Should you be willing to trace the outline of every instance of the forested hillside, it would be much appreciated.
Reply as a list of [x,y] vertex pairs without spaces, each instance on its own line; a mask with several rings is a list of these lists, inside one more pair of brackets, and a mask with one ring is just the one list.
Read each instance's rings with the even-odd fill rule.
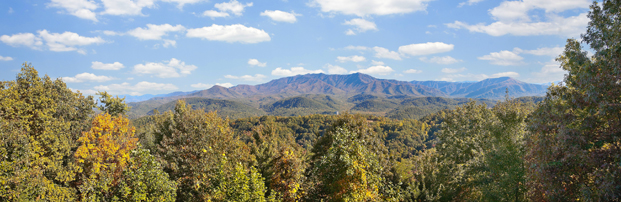
[[[349,106],[361,111],[372,112],[391,110],[386,116],[359,113],[321,114],[312,113],[302,116],[278,116],[262,114],[241,118],[233,118],[240,110],[250,114],[262,113],[252,106],[240,102],[209,98],[188,98],[165,104],[141,118],[130,120],[128,115],[133,109],[122,99],[99,91],[99,100],[70,90],[62,80],[40,75],[31,64],[25,63],[14,80],[0,82],[0,201],[617,201],[621,200],[621,55],[621,1],[606,1],[594,3],[588,16],[591,21],[582,39],[595,52],[591,57],[578,40],[568,39],[564,51],[557,59],[568,73],[561,84],[549,86],[545,98],[533,97],[512,98],[508,95],[501,101],[454,99],[435,97],[414,97],[406,95],[380,96],[365,93],[351,96],[344,102],[325,95],[305,94],[282,100],[269,100],[260,108],[266,111],[288,113],[288,109],[334,110]],[[347,83],[326,78],[324,82]],[[232,113],[223,118],[217,113]]]

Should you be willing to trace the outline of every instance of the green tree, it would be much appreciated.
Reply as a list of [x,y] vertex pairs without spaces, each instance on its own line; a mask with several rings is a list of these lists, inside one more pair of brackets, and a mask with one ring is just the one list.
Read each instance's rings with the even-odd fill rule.
[[236,163],[233,170],[230,169],[230,163],[224,153],[219,164],[219,171],[215,179],[212,180],[214,189],[211,197],[210,195],[210,201],[220,201],[249,202],[266,202],[265,196],[267,189],[266,189],[264,180],[260,173],[253,167],[251,167],[249,172],[240,162]]
[[581,36],[582,40],[595,51],[591,58],[576,39],[568,40],[563,53],[557,59],[561,64],[561,68],[567,71],[563,83],[549,87],[545,100],[541,102],[532,117],[530,127],[532,135],[528,137],[528,145],[527,164],[531,199],[538,201],[618,201],[621,197],[621,128],[621,31],[621,1],[613,0],[602,0],[601,4],[594,2],[588,15],[590,20],[586,33]]
[[349,115],[344,115],[336,124],[319,139],[313,148],[313,155],[311,164],[310,173],[312,183],[316,185],[309,195],[321,199],[332,201],[373,201],[382,199],[379,191],[382,181],[381,173],[383,168],[380,165],[377,154],[370,150],[365,143],[366,136],[372,136],[372,132],[366,125],[366,119]]
[[150,154],[149,150],[139,148],[132,150],[127,169],[124,170],[121,179],[122,179],[116,187],[115,194],[116,199],[120,201],[176,201],[176,182],[169,180],[168,174],[163,171],[161,166],[155,157]]
[[131,108],[124,102],[125,98],[119,98],[118,96],[114,97],[106,92],[105,91],[101,92],[101,91],[96,94],[100,96],[99,100],[100,104],[100,106],[98,106],[98,109],[113,116],[121,115],[125,115]]
[[90,127],[89,120],[95,106],[92,96],[85,97],[80,93],[74,93],[60,80],[52,80],[47,76],[39,77],[38,73],[30,64],[24,63],[20,73],[14,81],[0,81],[0,118],[2,122],[2,144],[0,150],[6,154],[1,157],[0,169],[2,169],[0,200],[5,201],[31,201],[40,200],[61,201],[74,200],[77,192],[72,188],[70,183],[75,180],[73,157],[73,150],[78,147],[77,140],[82,132]]
[[[432,170],[425,175],[432,176],[443,186],[426,184],[425,187],[431,187],[431,191],[442,188],[441,200],[457,199],[464,200],[491,201],[524,201],[526,190],[524,185],[525,175],[525,169],[523,164],[524,148],[524,137],[527,133],[526,126],[526,118],[532,110],[532,106],[508,98],[504,101],[497,103],[492,109],[488,109],[486,105],[477,105],[474,101],[447,113],[438,136],[437,157],[440,161],[438,171]],[[421,195],[428,198],[433,195]],[[434,159],[430,159],[422,162],[428,162]],[[439,176],[433,173],[439,173]]]
[[154,117],[155,125],[152,132],[157,146],[156,155],[161,161],[165,171],[169,174],[170,178],[178,184],[177,193],[177,200],[184,201],[197,201],[210,200],[217,186],[212,182],[221,170],[219,165],[224,153],[231,163],[227,164],[226,168],[230,170],[234,169],[235,164],[240,163],[247,165],[250,160],[248,148],[244,143],[235,138],[227,120],[220,119],[215,112],[206,113],[202,110],[194,110],[188,107],[183,100],[179,100],[173,112],[167,112]]

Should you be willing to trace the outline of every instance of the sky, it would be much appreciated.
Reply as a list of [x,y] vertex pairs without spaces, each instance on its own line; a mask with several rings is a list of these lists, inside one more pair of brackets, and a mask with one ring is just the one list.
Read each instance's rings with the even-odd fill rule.
[[554,59],[563,52],[567,39],[578,39],[586,30],[591,0],[328,0],[68,0],[2,0],[0,4],[0,80],[14,80],[24,62],[30,63],[43,75],[62,79],[69,88],[89,95],[102,91],[120,95],[162,94],[178,91],[191,91],[209,88],[214,85],[229,87],[241,84],[257,85],[274,79],[308,73],[347,74],[357,72],[364,73],[378,78],[402,80],[473,81],[506,76],[530,83],[543,83],[561,81],[565,73]]

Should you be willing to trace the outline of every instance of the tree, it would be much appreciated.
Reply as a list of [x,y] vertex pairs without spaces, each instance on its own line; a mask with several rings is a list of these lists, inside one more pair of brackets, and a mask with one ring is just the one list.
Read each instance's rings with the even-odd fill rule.
[[1,157],[2,178],[0,182],[2,188],[0,200],[23,200],[27,201],[44,199],[54,201],[65,201],[75,199],[76,191],[69,185],[75,178],[74,169],[73,152],[77,145],[77,140],[83,131],[88,130],[90,116],[92,115],[95,104],[91,96],[85,97],[80,93],[74,93],[60,80],[52,80],[47,76],[39,77],[38,73],[29,63],[24,63],[20,73],[14,81],[0,81],[0,118],[3,122],[2,143],[0,150],[8,156]]
[[163,171],[161,166],[155,157],[150,154],[149,150],[140,148],[140,145],[138,148],[131,151],[131,155],[128,164],[127,169],[124,170],[119,183],[115,189],[115,197],[120,201],[176,201],[176,182],[169,180],[168,174]]
[[118,96],[114,97],[106,92],[105,91],[101,92],[101,91],[96,94],[100,96],[99,100],[102,105],[98,106],[98,109],[113,116],[121,115],[125,115],[131,108],[124,102],[125,98],[119,98]]
[[[447,113],[438,136],[437,157],[440,161],[438,171],[432,170],[425,175],[432,176],[443,186],[422,184],[432,188],[430,193],[436,193],[436,189],[442,189],[441,200],[449,200],[458,198],[462,200],[493,201],[524,201],[526,190],[524,185],[525,177],[525,170],[523,162],[524,150],[524,138],[527,133],[526,126],[526,119],[532,110],[532,106],[508,98],[504,101],[497,103],[492,109],[488,109],[486,105],[477,105],[476,102],[471,102]],[[423,192],[425,197],[435,196]],[[433,161],[433,158],[423,161],[424,162]]]
[[280,149],[277,157],[271,161],[272,166],[271,171],[270,187],[273,191],[277,192],[282,199],[282,201],[290,202],[299,201],[304,195],[302,186],[303,178],[304,165],[302,161],[291,148],[286,147],[281,149]]
[[595,52],[591,58],[582,48],[580,43],[573,39],[568,40],[564,51],[557,59],[561,64],[561,68],[567,71],[563,83],[549,87],[545,100],[540,103],[531,118],[530,129],[533,133],[528,138],[528,151],[526,156],[531,199],[539,201],[572,201],[576,200],[597,201],[613,201],[621,199],[621,127],[621,35],[619,31],[621,27],[621,1],[603,0],[601,4],[594,2],[588,15],[590,21],[585,34],[581,35],[582,41],[589,45]]
[[134,137],[135,129],[129,126],[129,120],[123,117],[113,117],[109,114],[100,114],[95,117],[90,131],[84,133],[80,139],[81,145],[75,153],[76,164],[79,166],[77,184],[81,200],[86,201],[99,201],[103,200],[108,201],[113,199],[115,188],[122,180],[122,174],[127,168],[130,159],[131,151],[137,148],[137,139]]
[[229,162],[225,168],[232,171],[237,163],[247,165],[250,160],[248,148],[244,143],[235,138],[227,120],[220,119],[215,112],[206,113],[202,110],[194,110],[188,107],[181,99],[176,105],[174,112],[167,112],[154,117],[155,125],[152,132],[157,145],[156,156],[161,162],[166,173],[178,184],[177,193],[177,200],[186,201],[195,201],[210,200],[217,186],[213,182],[222,168],[218,165],[225,153]]
[[331,127],[334,127],[326,132],[317,142],[314,146],[310,172],[312,183],[316,185],[310,196],[331,201],[367,201],[380,200],[381,198],[379,191],[382,180],[382,170],[377,155],[371,150],[367,149],[368,144],[365,144],[365,136],[371,136],[371,130],[366,125],[366,119],[349,115],[345,115]]
[[224,201],[247,202],[266,202],[265,193],[266,195],[266,189],[264,180],[260,173],[252,166],[249,171],[239,162],[234,166],[234,170],[229,169],[230,165],[224,153],[223,153],[222,158],[219,164],[219,171],[215,179],[212,180],[213,194],[211,195],[209,200],[214,201]]

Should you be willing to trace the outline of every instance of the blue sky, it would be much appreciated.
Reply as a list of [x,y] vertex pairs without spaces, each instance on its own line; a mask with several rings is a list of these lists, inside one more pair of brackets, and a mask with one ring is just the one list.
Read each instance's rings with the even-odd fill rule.
[[0,3],[0,80],[14,80],[23,62],[30,62],[42,74],[55,78],[61,77],[69,87],[87,94],[93,94],[99,90],[117,94],[143,95],[205,89],[215,85],[228,87],[240,84],[259,84],[278,78],[307,73],[347,74],[361,72],[380,78],[410,81],[415,80],[473,81],[503,76],[510,76],[529,83],[544,83],[562,80],[564,73],[553,59],[561,53],[568,38],[576,38],[587,29],[589,0],[520,0],[514,1],[482,0],[260,0],[7,0]]

